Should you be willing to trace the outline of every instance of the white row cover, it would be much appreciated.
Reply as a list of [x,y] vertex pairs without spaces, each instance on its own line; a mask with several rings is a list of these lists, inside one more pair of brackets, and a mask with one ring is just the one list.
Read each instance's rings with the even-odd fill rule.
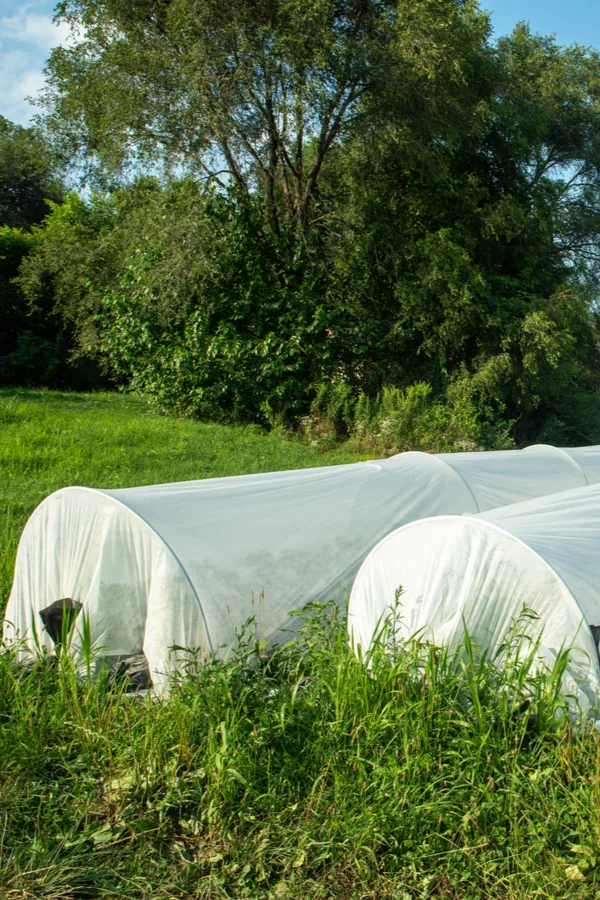
[[182,647],[224,652],[248,618],[255,615],[262,638],[274,644],[290,626],[289,613],[310,601],[343,598],[367,554],[384,536],[405,523],[433,515],[472,513],[600,480],[600,447],[566,451],[539,445],[523,451],[431,455],[411,451],[383,461],[108,491],[74,487],[55,492],[36,509],[26,526],[18,550],[14,582],[6,614],[5,639],[33,649],[37,630],[39,640],[51,649],[50,637],[41,631],[40,610],[65,597],[81,602],[90,621],[95,647],[108,656],[145,652],[155,683],[165,677],[176,659],[169,648]]
[[473,642],[482,650],[500,647],[512,622],[519,616],[525,605],[540,617],[528,625],[530,635],[542,634],[540,654],[551,665],[563,648],[572,647],[566,689],[577,692],[582,705],[594,704],[600,676],[597,648],[590,626],[600,624],[600,484],[527,501],[473,516],[444,516],[413,522],[386,536],[368,556],[356,577],[350,600],[348,627],[352,642],[366,650],[391,612],[398,587],[403,587],[395,620],[402,638],[418,633],[438,644],[456,647],[463,643],[465,626]]

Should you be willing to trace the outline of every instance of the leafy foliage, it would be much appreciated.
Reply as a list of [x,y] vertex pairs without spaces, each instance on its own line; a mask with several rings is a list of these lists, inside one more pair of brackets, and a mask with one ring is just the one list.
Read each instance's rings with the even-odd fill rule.
[[[72,325],[55,311],[55,296],[46,284],[40,283],[40,290],[33,296],[23,291],[22,275],[33,263],[38,266],[41,254],[41,235],[45,233],[35,226],[28,232],[5,226],[0,228],[0,315],[4,324],[0,336],[0,383],[25,386],[34,385],[54,387],[69,386],[78,390],[102,384],[96,364],[88,359],[72,360]],[[72,274],[61,267],[61,257],[52,256],[52,264],[57,271]]]
[[3,225],[0,229],[0,316],[3,326],[0,336],[0,384],[32,384],[55,385],[61,383],[61,377],[67,364],[67,354],[59,321],[49,308],[29,308],[16,281],[21,266],[36,244],[36,235]]
[[31,250],[34,240],[31,234],[5,225],[0,228],[0,318],[3,324],[3,328],[0,332],[0,357],[9,352],[14,345],[18,335],[27,328],[27,311],[20,292],[14,280],[17,276],[23,259]]
[[[594,299],[597,293],[595,248],[600,208],[596,194],[600,180],[596,135],[600,124],[594,98],[598,83],[598,55],[575,48],[559,48],[552,40],[534,37],[521,25],[513,35],[491,48],[452,118],[459,127],[440,127],[430,135],[392,120],[348,143],[348,156],[327,176],[332,179],[325,187],[336,200],[342,225],[338,231],[335,258],[338,288],[371,340],[360,366],[361,385],[371,396],[385,384],[402,386],[418,380],[426,381],[438,396],[465,366],[473,382],[481,412],[514,421],[517,440],[532,440],[551,415],[561,420],[562,440],[591,441],[598,428],[598,409],[588,419],[578,413],[585,404],[589,414],[597,388],[598,363]],[[572,230],[581,215],[586,219],[587,238]]]
[[[154,161],[171,168],[178,165],[222,186],[230,180],[244,196],[257,189],[264,199],[267,221],[278,235],[282,218],[306,228],[324,161],[360,114],[360,100],[393,75],[394,41],[397,13],[394,0],[354,0],[341,4],[328,0],[282,0],[256,3],[245,0],[151,3],[134,6],[120,0],[62,0],[58,15],[86,35],[76,46],[53,51],[48,66],[49,84],[44,101],[51,129],[61,145],[83,151],[84,159],[115,171],[132,162]],[[85,83],[84,91],[73,90],[75,83]]]
[[93,319],[99,308],[99,293],[116,280],[123,256],[129,245],[128,235],[133,228],[134,239],[139,237],[132,223],[149,196],[157,189],[153,179],[140,179],[123,192],[92,193],[88,200],[73,191],[67,195],[61,204],[49,202],[49,213],[42,225],[33,229],[35,237],[34,250],[23,262],[19,271],[19,285],[25,299],[32,308],[47,307],[58,313],[65,326],[74,334],[75,348],[80,350],[95,343]]
[[118,290],[103,297],[103,311],[97,321],[101,331],[101,350],[110,360],[116,375],[167,407],[181,413],[242,421],[256,419],[273,423],[281,414],[291,418],[305,408],[314,383],[324,378],[333,365],[331,330],[336,316],[321,302],[318,268],[311,279],[310,262],[300,257],[288,263],[279,238],[261,228],[261,222],[245,204],[229,203],[214,194],[205,194],[192,183],[183,183],[165,195],[154,209],[153,222],[145,225],[143,246],[133,251],[119,279]]
[[348,446],[384,455],[417,449],[433,452],[455,452],[488,449],[509,449],[515,445],[509,434],[511,422],[497,423],[493,416],[486,418],[485,409],[477,400],[473,381],[465,373],[452,381],[443,398],[432,402],[432,386],[421,381],[404,389],[386,387],[373,399],[362,392],[356,401],[347,382],[334,381],[319,388],[312,405],[310,415],[301,420],[302,428],[315,445],[325,448],[341,438],[348,438]]
[[[367,440],[393,447],[505,446],[507,425],[517,444],[550,435],[559,442],[589,443],[600,440],[600,389],[596,310],[600,231],[599,54],[579,47],[563,47],[520,24],[511,36],[492,44],[488,18],[472,0],[364,0],[340,5],[329,0],[205,3],[171,0],[131,5],[120,0],[64,0],[58,14],[79,30],[80,41],[52,52],[41,123],[56,152],[69,155],[103,187],[85,200],[72,194],[50,214],[22,268],[19,283],[29,305],[51,305],[75,337],[80,354],[94,355],[118,381],[150,395],[166,410],[216,418],[314,427],[331,436],[357,432],[349,410],[365,396],[377,409],[395,397],[393,415],[374,414]],[[426,384],[431,394],[408,431],[399,408]],[[331,415],[320,408],[332,402],[332,385],[339,385],[340,409]]]
[[7,226],[19,228],[28,228],[41,221],[48,212],[46,200],[60,201],[62,194],[62,187],[57,174],[57,164],[41,135],[34,129],[21,127],[0,116],[0,226]]

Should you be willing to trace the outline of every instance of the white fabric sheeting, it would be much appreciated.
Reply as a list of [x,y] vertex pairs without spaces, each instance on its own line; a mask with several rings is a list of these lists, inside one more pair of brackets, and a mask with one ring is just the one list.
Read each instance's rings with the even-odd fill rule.
[[398,586],[404,589],[400,602],[401,632],[405,637],[420,630],[429,639],[456,647],[463,641],[465,624],[473,640],[482,649],[499,647],[510,625],[525,606],[534,610],[540,620],[529,625],[532,634],[542,632],[542,654],[550,663],[565,644],[573,647],[569,686],[577,686],[582,703],[594,702],[600,673],[596,648],[589,626],[600,623],[600,483],[472,516],[444,516],[412,523],[388,535],[367,557],[357,576],[351,595],[348,626],[351,640],[367,649],[381,624],[388,617]]
[[[545,445],[535,445],[526,450],[494,451],[483,453],[459,453],[439,456],[462,477],[471,489],[477,504],[478,510],[482,511],[559,491],[586,485],[588,481],[580,466],[563,450]],[[598,459],[598,480],[600,480],[600,448],[595,448],[595,455]]]
[[565,453],[569,455],[582,470],[590,484],[600,483],[600,454],[597,446],[588,446],[590,447],[572,448],[563,448]]
[[[151,666],[156,683],[162,681],[170,669],[169,648],[175,644],[190,647],[206,646],[206,632],[194,593],[185,572],[159,536],[134,514],[100,492],[79,488],[68,488],[53,494],[40,505],[30,519],[21,538],[13,586],[5,618],[4,637],[8,643],[26,636],[29,649],[34,648],[32,628],[36,628],[39,641],[50,651],[54,645],[42,627],[38,612],[58,599],[72,598],[83,602],[84,612],[89,617],[96,652],[112,655],[125,655],[144,650]],[[74,649],[81,645],[78,629],[73,642]]]
[[208,652],[232,645],[236,632],[251,615],[256,617],[262,638],[275,643],[290,626],[289,612],[312,600],[343,599],[366,555],[385,535],[407,522],[436,515],[472,513],[586,482],[584,474],[565,452],[545,447],[525,451],[438,455],[406,453],[381,461],[109,491],[69,488],[55,493],[36,509],[24,531],[17,555],[15,578],[6,614],[5,638],[13,641],[17,635],[34,647],[33,624],[44,642],[38,611],[65,596],[82,602],[90,618],[93,640],[108,655],[145,652],[155,679],[170,667],[169,647],[175,644]]
[[366,553],[390,530],[421,515],[476,509],[470,492],[454,472],[433,457],[419,453],[408,453],[380,462],[109,491],[68,488],[51,495],[34,513],[25,528],[18,550],[14,583],[6,613],[5,638],[10,641],[20,637],[33,649],[33,624],[41,632],[40,609],[65,596],[81,602],[89,615],[94,642],[107,656],[145,651],[154,680],[170,669],[169,647],[175,644],[208,651],[231,645],[244,621],[255,615],[261,635],[270,643],[281,639],[282,630],[290,627],[289,612],[311,600],[342,599]]
[[559,493],[542,499],[517,504],[509,510],[495,510],[484,513],[479,518],[494,524],[518,538],[545,560],[552,569],[564,582],[575,598],[589,624],[600,624],[600,484],[581,489]]

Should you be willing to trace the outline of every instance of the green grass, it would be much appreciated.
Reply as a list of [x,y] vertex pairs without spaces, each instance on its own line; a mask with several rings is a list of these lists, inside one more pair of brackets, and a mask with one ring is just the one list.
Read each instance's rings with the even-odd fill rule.
[[[475,663],[468,644],[456,657],[415,641],[373,657],[367,667],[347,647],[343,615],[325,608],[307,618],[295,641],[265,660],[247,632],[234,659],[211,663],[179,679],[167,700],[128,696],[104,678],[88,681],[77,676],[68,661],[40,660],[31,669],[16,664],[11,652],[0,653],[0,897],[4,900],[184,900],[190,898],[245,900],[360,900],[425,900],[600,898],[600,760],[598,735],[558,717],[560,673],[533,676],[530,658],[518,661],[511,650],[501,672],[489,658]],[[0,396],[0,447],[2,522],[2,592],[7,592],[18,534],[28,514],[47,493],[65,484],[123,485],[346,461],[341,453],[321,457],[307,447],[256,431],[161,419],[139,402],[121,397],[2,392]]]
[[44,391],[22,391],[0,390],[0,610],[4,609],[10,588],[18,539],[27,519],[35,507],[51,492],[68,485],[113,488],[352,462],[362,457],[343,451],[335,451],[324,455],[304,444],[261,432],[257,427],[235,427],[173,419],[158,414],[141,401],[116,394],[81,394]]
[[[500,673],[488,659],[476,665],[412,641],[390,657],[378,653],[369,669],[348,650],[343,620],[324,610],[308,622],[296,643],[279,650],[269,661],[255,656],[251,639],[242,643],[236,659],[208,664],[174,684],[169,700],[128,697],[104,680],[80,681],[69,666],[40,662],[30,671],[16,665],[7,653],[0,655],[0,811],[3,822],[0,896],[9,900],[104,898],[211,898],[306,898],[408,900],[432,897],[451,899],[597,898],[600,885],[597,737],[557,719],[559,677],[533,677],[525,660]],[[518,710],[523,696],[531,701],[525,713]]]

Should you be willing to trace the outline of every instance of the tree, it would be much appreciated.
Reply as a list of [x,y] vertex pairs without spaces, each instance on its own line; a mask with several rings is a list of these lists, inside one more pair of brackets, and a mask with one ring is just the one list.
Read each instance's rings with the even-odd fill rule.
[[283,239],[261,228],[259,205],[222,196],[189,180],[170,185],[151,199],[145,214],[131,223],[137,236],[130,236],[129,251],[117,281],[108,287],[98,317],[101,349],[116,376],[174,412],[235,421],[294,421],[308,410],[314,385],[329,378],[336,366],[334,333],[337,315],[323,306],[322,266],[311,267],[301,256],[293,266],[283,249]]
[[35,129],[21,127],[0,116],[0,226],[5,225],[12,227],[29,228],[43,219],[48,212],[47,200],[59,201],[62,195],[62,187],[58,177],[55,163],[47,145]]
[[58,16],[86,35],[76,46],[53,50],[47,69],[48,86],[43,103],[50,131],[90,163],[96,160],[114,171],[150,162],[181,168],[225,187],[235,185],[242,196],[256,191],[262,196],[271,229],[278,235],[284,220],[307,230],[325,160],[359,122],[364,125],[381,114],[374,97],[411,108],[410,85],[415,86],[414,70],[431,77],[434,67],[446,68],[448,77],[431,78],[435,96],[456,82],[460,66],[439,65],[448,40],[459,55],[472,43],[472,21],[479,23],[479,39],[487,30],[487,18],[468,0],[332,0],[142,0],[65,0],[58,6]]
[[[493,45],[487,15],[471,0],[65,0],[57,12],[83,36],[76,45],[52,51],[41,120],[55,148],[105,184],[153,169],[161,175],[158,193],[134,216],[91,232],[69,228],[48,229],[43,274],[51,271],[63,236],[71,271],[51,273],[62,309],[79,327],[100,315],[101,342],[117,371],[177,410],[262,419],[303,416],[323,384],[334,381],[372,398],[388,384],[401,389],[420,381],[431,385],[433,398],[459,393],[465,409],[474,403],[488,421],[508,418],[518,439],[530,439],[551,426],[572,439],[589,439],[600,420],[594,401],[600,384],[594,305],[600,279],[600,55],[578,47],[560,48],[552,39],[533,36],[525,26]],[[24,264],[29,273],[41,257],[37,252]]]
[[600,107],[600,55],[577,47],[561,48],[551,39],[534,36],[522,25],[486,55],[483,78],[468,77],[463,101],[450,128],[427,132],[402,129],[392,115],[375,133],[355,136],[333,187],[343,199],[336,215],[345,221],[335,259],[346,307],[356,309],[365,349],[362,365],[354,369],[371,395],[384,383],[405,384],[423,378],[440,391],[464,368],[471,374],[479,405],[514,420],[518,439],[532,438],[552,416],[564,423],[563,439],[588,440],[599,431],[599,413],[581,415],[583,396],[594,397],[600,371],[594,313],[598,282],[598,248],[600,233]]
[[5,225],[0,227],[0,316],[3,326],[0,330],[0,357],[5,356],[14,349],[19,335],[30,327],[27,317],[27,309],[15,280],[24,257],[30,252],[35,238],[29,233]]
[[148,213],[148,203],[159,188],[153,179],[139,179],[126,188],[109,193],[93,192],[86,199],[75,192],[68,193],[61,203],[50,202],[44,223],[32,229],[35,239],[32,250],[22,261],[17,281],[25,302],[31,311],[45,309],[60,317],[75,351],[79,356],[95,344],[94,318],[99,309],[103,292],[116,281],[131,242],[140,239],[143,228],[135,225],[136,215],[143,219]]
[[497,54],[501,75],[495,121],[490,129],[487,146],[494,151],[502,168],[502,188],[505,194],[511,191],[522,199],[530,212],[528,219],[537,218],[540,243],[556,265],[573,264],[582,276],[597,282],[600,271],[600,61],[600,53],[578,46],[560,47],[553,38],[532,35],[526,24],[520,24],[510,37],[504,38],[498,43]]

